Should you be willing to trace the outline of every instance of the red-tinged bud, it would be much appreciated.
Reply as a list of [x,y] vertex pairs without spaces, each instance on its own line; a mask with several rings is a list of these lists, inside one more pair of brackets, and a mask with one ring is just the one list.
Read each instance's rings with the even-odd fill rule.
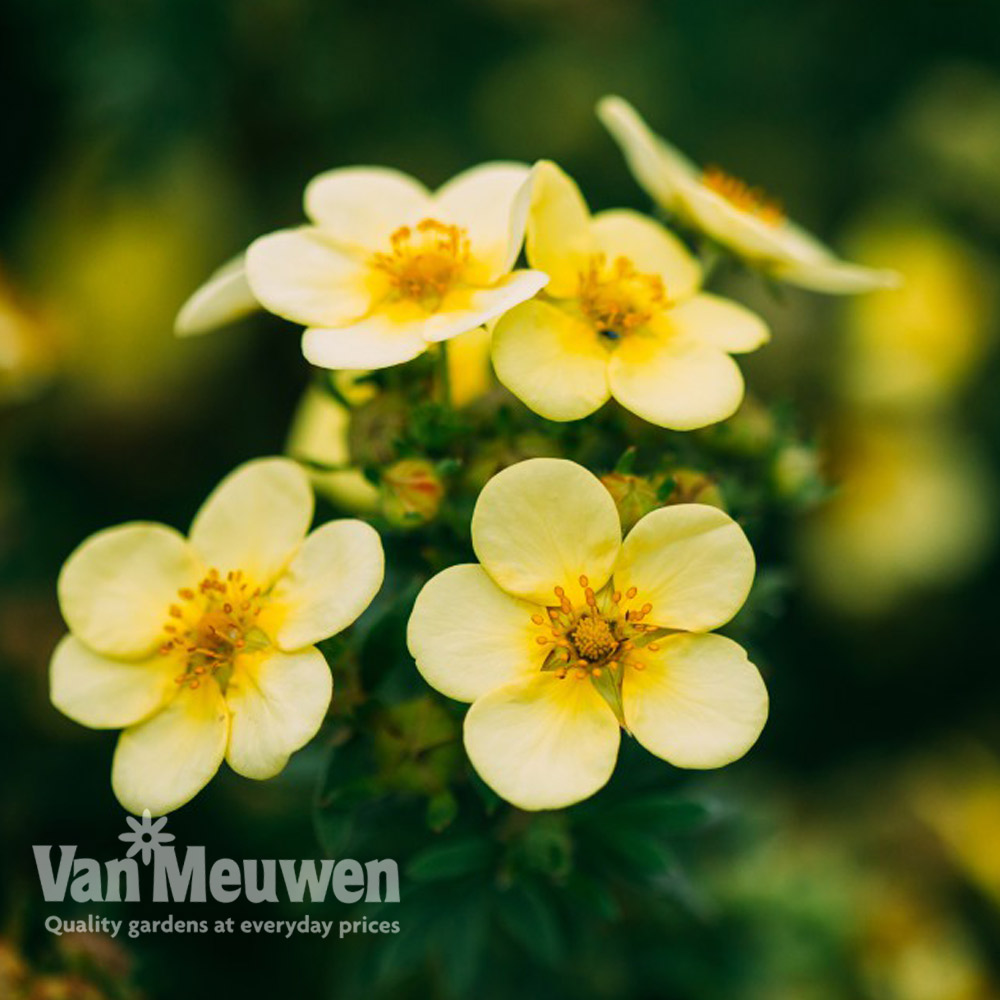
[[430,521],[437,515],[445,494],[444,486],[432,463],[423,459],[404,459],[394,463],[383,472],[381,481],[382,513],[392,523],[401,527],[416,526]]

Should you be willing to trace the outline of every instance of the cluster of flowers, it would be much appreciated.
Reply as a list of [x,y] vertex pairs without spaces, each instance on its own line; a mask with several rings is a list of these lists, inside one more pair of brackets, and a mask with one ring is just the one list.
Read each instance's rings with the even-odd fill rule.
[[[464,172],[433,193],[405,174],[382,168],[346,168],[322,174],[304,192],[308,225],[263,236],[192,296],[177,320],[180,335],[198,334],[260,307],[304,326],[302,353],[318,369],[353,372],[403,364],[430,350],[445,358],[445,342],[485,327],[497,379],[535,413],[553,422],[584,419],[611,399],[651,424],[680,431],[703,427],[731,416],[743,400],[743,378],[731,355],[755,350],[770,337],[762,319],[740,305],[702,290],[703,267],[683,241],[654,219],[626,209],[591,214],[576,184],[555,163],[489,163]],[[464,726],[465,749],[478,773],[497,793],[523,809],[560,808],[589,796],[605,784],[614,769],[623,728],[654,754],[680,767],[713,768],[741,757],[757,739],[768,713],[765,684],[738,644],[714,633],[745,603],[754,575],[754,552],[741,529],[723,510],[687,502],[648,513],[624,534],[615,500],[595,474],[566,459],[534,458],[509,466],[487,483],[476,504],[470,532],[478,563],[452,566],[430,579],[416,600],[406,637],[418,669],[432,688],[471,705]],[[51,696],[58,709],[88,727],[122,729],[111,770],[114,791],[127,810],[163,814],[192,799],[225,761],[247,778],[270,778],[318,731],[331,701],[331,674],[317,644],[354,623],[383,585],[384,557],[378,532],[360,519],[331,520],[310,533],[314,501],[307,471],[289,458],[263,458],[231,472],[202,506],[187,538],[161,524],[133,523],[99,532],[70,555],[59,580],[59,600],[69,631],[51,658]],[[714,168],[701,172],[650,130],[625,101],[607,97],[597,109],[644,189],[683,227],[777,280],[839,294],[887,286],[895,276],[845,263],[793,224],[763,194]]]

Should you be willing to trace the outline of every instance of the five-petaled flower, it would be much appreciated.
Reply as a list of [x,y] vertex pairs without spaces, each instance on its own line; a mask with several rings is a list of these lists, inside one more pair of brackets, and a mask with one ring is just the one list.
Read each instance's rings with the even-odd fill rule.
[[305,210],[312,224],[263,236],[250,245],[244,260],[228,264],[190,298],[177,320],[179,334],[200,333],[259,304],[275,314],[304,325],[303,352],[308,362],[326,369],[378,369],[410,361],[434,345],[481,326],[534,294],[545,284],[546,276],[538,271],[513,270],[523,241],[530,171],[525,165],[489,162],[459,174],[433,194],[410,176],[387,168],[347,168],[331,170],[311,180],[305,191]]
[[471,761],[482,778],[501,796],[523,809],[561,808],[585,798],[604,786],[615,767],[622,725],[650,752],[682,768],[712,768],[737,760],[754,744],[767,718],[768,698],[763,681],[739,644],[709,631],[727,622],[744,603],[754,575],[754,554],[744,534],[732,519],[714,507],[690,503],[656,510],[640,520],[623,541],[614,501],[598,479],[582,467],[562,459],[531,459],[502,471],[483,488],[472,519],[473,544],[480,563],[451,566],[430,580],[418,596],[408,628],[408,645],[424,678],[441,693],[472,704],[465,719],[464,740]]
[[591,216],[577,185],[553,163],[543,162],[535,167],[527,234],[527,254],[530,265],[550,274],[549,284],[539,297],[516,307],[502,317],[494,329],[493,358],[498,379],[535,411],[548,419],[564,421],[586,417],[612,397],[628,409],[652,423],[675,429],[692,429],[725,419],[737,409],[744,393],[743,377],[730,354],[754,350],[768,339],[768,329],[757,315],[731,301],[699,291],[702,269],[681,243],[659,224],[634,212],[616,209]]
[[840,260],[832,251],[786,217],[777,203],[762,191],[713,166],[700,171],[683,154],[651,130],[631,105],[619,97],[607,96],[598,103],[598,115],[621,149],[637,181],[662,209],[760,269],[772,278],[815,291],[833,294],[850,294],[899,285],[899,277],[895,272],[875,270]]
[[269,778],[282,770],[291,754],[315,736],[329,707],[333,686],[326,660],[314,644],[345,629],[363,612],[381,586],[385,563],[378,533],[358,520],[334,520],[307,534],[313,515],[313,497],[305,472],[290,459],[270,458],[247,462],[224,479],[199,510],[187,539],[166,525],[136,522],[101,531],[81,544],[64,565],[57,585],[61,610],[70,630],[53,653],[49,672],[53,704],[76,722],[95,728],[122,728],[112,767],[112,785],[121,804],[131,812],[167,813],[188,801],[213,777],[224,758],[236,772],[251,778]]

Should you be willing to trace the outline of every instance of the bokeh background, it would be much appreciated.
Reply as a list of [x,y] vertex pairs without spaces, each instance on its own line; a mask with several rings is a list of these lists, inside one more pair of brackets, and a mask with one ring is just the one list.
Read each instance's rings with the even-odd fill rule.
[[[988,0],[933,3],[754,0],[440,0],[368,4],[313,0],[1,1],[0,179],[0,996],[30,976],[35,997],[318,996],[458,996],[483,986],[441,951],[398,978],[375,981],[363,942],[159,936],[113,946],[86,937],[58,942],[48,936],[29,845],[71,843],[104,858],[124,825],[107,779],[114,736],[83,730],[47,703],[46,661],[62,630],[53,585],[62,560],[90,531],[139,516],[184,526],[209,488],[239,460],[282,450],[293,408],[308,378],[293,328],[260,317],[213,337],[179,343],[170,332],[175,311],[199,281],[258,234],[298,220],[302,185],[322,168],[357,163],[389,163],[435,184],[480,159],[554,157],[579,179],[594,207],[648,206],[592,111],[599,95],[620,92],[697,161],[718,163],[778,196],[790,213],[857,260],[902,271],[906,288],[843,303],[790,290],[776,298],[747,277],[731,286],[768,316],[776,337],[746,365],[754,400],[738,424],[747,440],[767,440],[777,412],[795,411],[806,441],[774,454],[771,487],[800,497],[810,481],[827,483],[768,532],[761,561],[775,567],[770,626],[757,651],[772,695],[772,719],[751,757],[703,784],[727,806],[714,825],[687,838],[661,906],[594,917],[592,938],[551,931],[534,964],[505,968],[502,981],[530,995],[748,1000],[979,1000],[1000,997],[1000,567],[995,535],[1000,457],[1000,363],[997,296],[1000,254],[1000,6]],[[170,822],[179,839],[228,857],[315,857],[313,823],[314,747],[266,786],[225,774]]]

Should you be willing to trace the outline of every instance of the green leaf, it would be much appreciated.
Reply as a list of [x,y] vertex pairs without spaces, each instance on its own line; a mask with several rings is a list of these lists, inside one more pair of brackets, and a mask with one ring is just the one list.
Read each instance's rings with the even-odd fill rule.
[[703,827],[714,818],[715,810],[706,802],[681,797],[668,793],[656,793],[626,802],[614,810],[616,824],[639,827],[647,832],[666,834],[688,833]]
[[418,853],[410,862],[406,870],[407,876],[415,881],[424,882],[456,878],[486,869],[491,859],[492,849],[489,841],[480,837],[467,837],[462,839],[434,845]]
[[451,900],[443,920],[439,920],[436,935],[437,953],[440,958],[445,987],[448,994],[455,997],[469,997],[474,985],[485,969],[485,957],[489,939],[489,914],[486,894],[481,891],[467,895],[461,900]]
[[614,472],[624,475],[629,475],[633,473],[636,464],[637,454],[637,450],[635,446],[629,446],[621,455],[616,463]]
[[535,887],[527,884],[517,884],[497,897],[497,914],[499,922],[512,938],[540,962],[553,967],[559,964],[565,953],[565,938],[553,903]]

